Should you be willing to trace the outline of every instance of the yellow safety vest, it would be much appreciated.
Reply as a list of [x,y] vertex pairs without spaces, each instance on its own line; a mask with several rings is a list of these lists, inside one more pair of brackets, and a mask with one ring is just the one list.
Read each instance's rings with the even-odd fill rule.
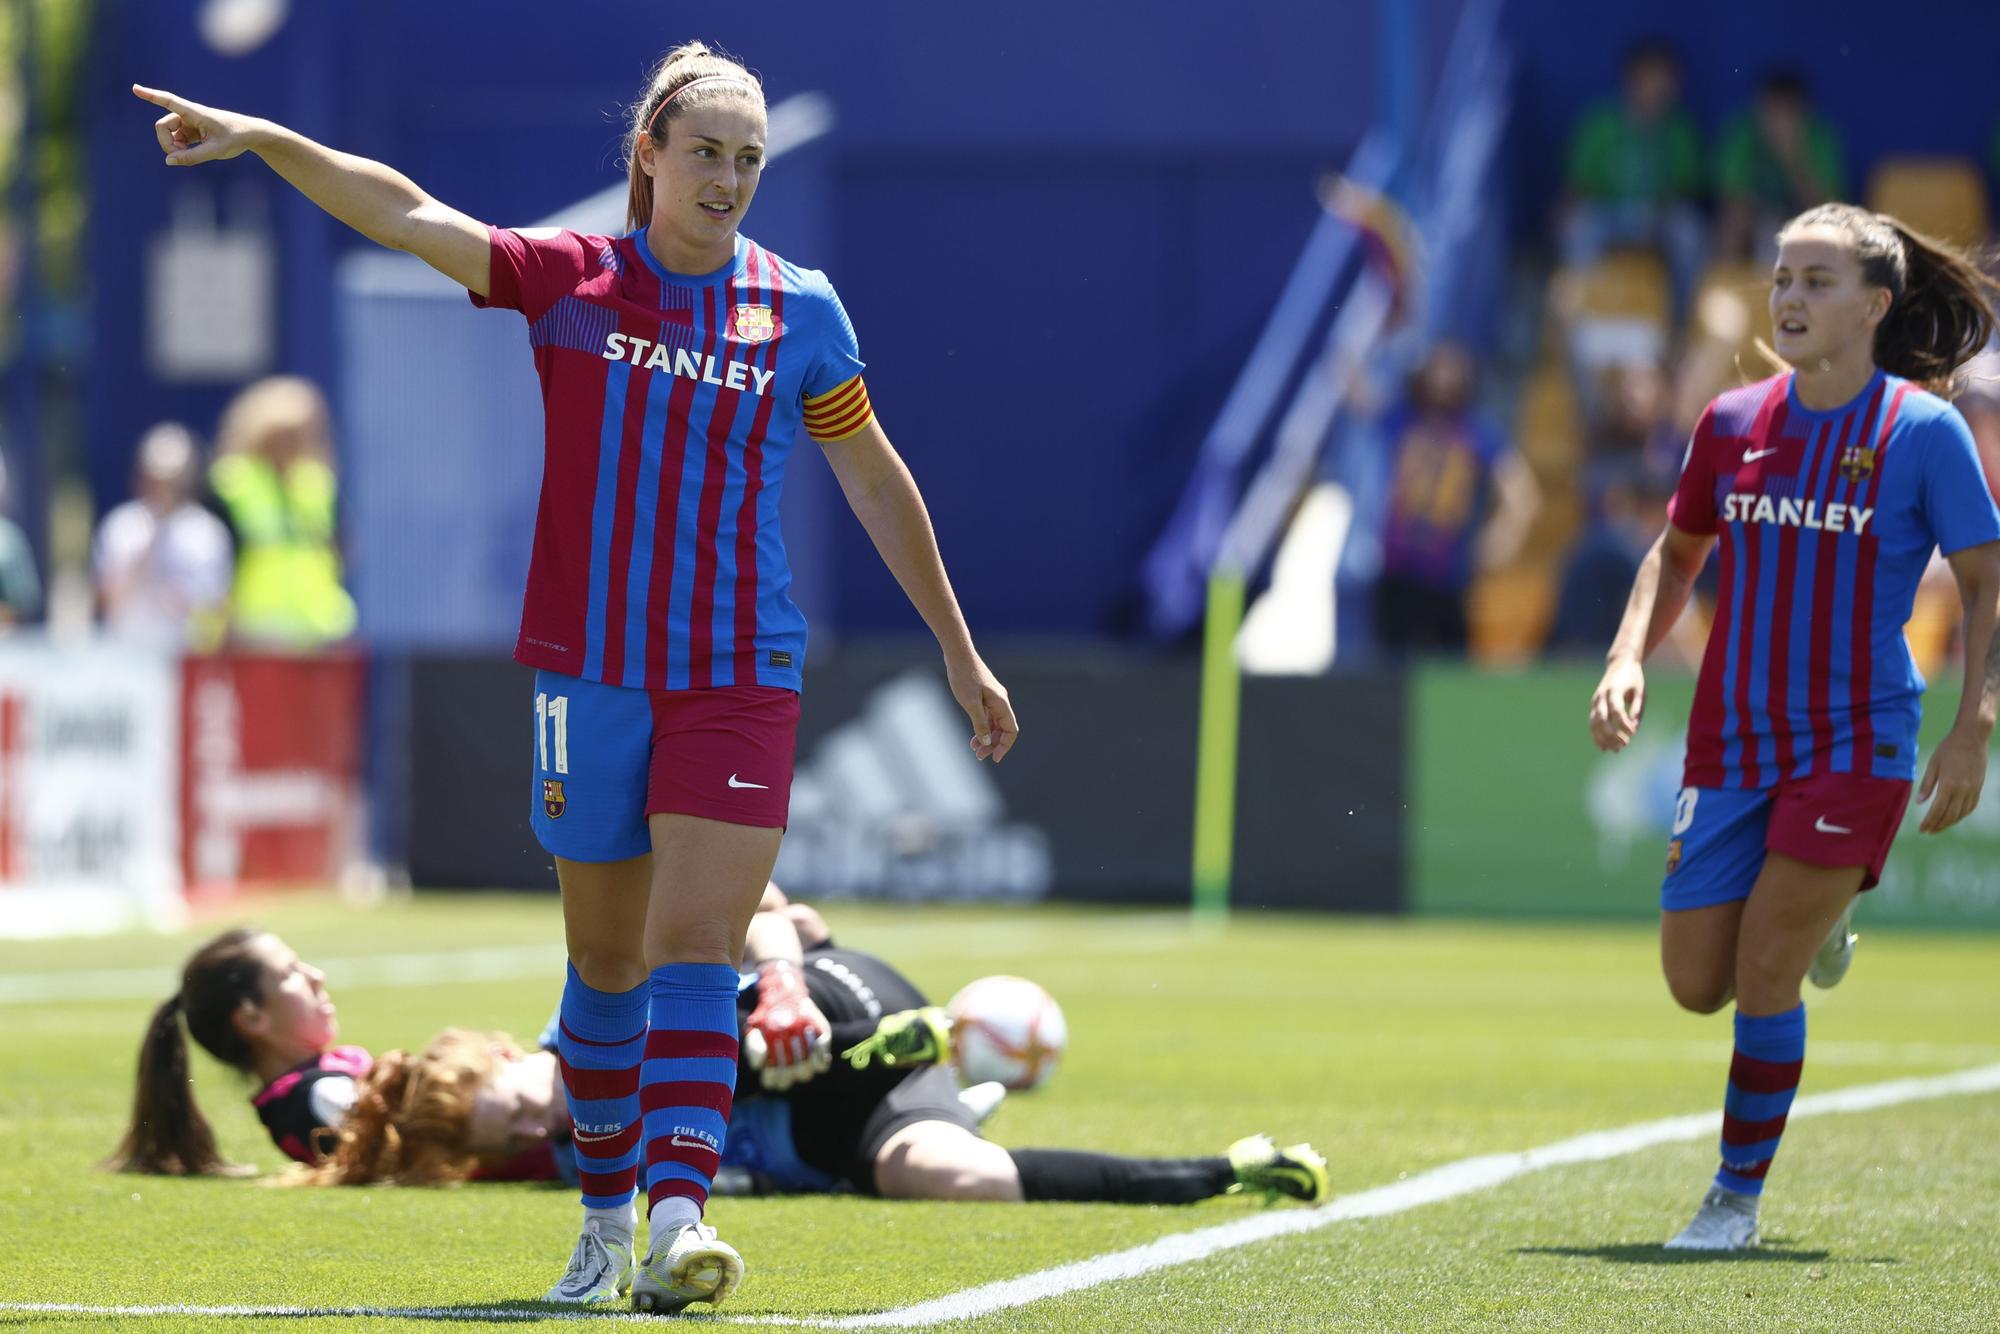
[[236,630],[243,638],[298,648],[310,648],[341,640],[353,633],[356,621],[355,605],[341,583],[341,562],[334,538],[337,483],[331,467],[313,458],[296,459],[282,475],[266,459],[250,454],[230,454],[217,459],[211,470],[212,487],[227,509],[238,547],[230,610]]

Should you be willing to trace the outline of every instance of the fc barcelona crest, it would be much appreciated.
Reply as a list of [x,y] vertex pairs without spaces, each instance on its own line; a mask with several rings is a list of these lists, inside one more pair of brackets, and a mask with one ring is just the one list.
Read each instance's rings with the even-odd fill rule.
[[1680,863],[1682,855],[1682,840],[1674,839],[1669,842],[1665,868],[1666,874],[1671,874],[1676,871]]
[[1851,445],[1842,450],[1839,465],[1840,472],[1850,483],[1857,483],[1874,472],[1876,448]]
[[739,304],[734,306],[732,316],[732,336],[737,340],[750,343],[764,343],[776,336],[776,327],[772,309],[769,305],[753,304]]
[[566,808],[566,798],[562,780],[544,779],[542,783],[542,796],[545,813],[551,820],[561,818]]

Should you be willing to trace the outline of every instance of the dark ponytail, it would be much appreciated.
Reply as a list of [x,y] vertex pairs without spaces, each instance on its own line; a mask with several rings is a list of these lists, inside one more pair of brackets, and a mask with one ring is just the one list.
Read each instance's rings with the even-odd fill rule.
[[263,995],[265,963],[252,947],[263,932],[242,927],[216,937],[197,951],[184,968],[181,990],[155,1009],[140,1048],[132,1119],[125,1136],[106,1164],[111,1170],[164,1175],[238,1175],[248,1170],[224,1158],[217,1146],[214,1131],[195,1102],[182,1023],[210,1055],[245,1073],[253,1067],[251,1048],[234,1026],[233,1016],[244,1001],[258,1001]]
[[1969,254],[1951,245],[1913,231],[1889,216],[1880,214],[1901,241],[1906,263],[1906,286],[1875,332],[1876,363],[1947,398],[1959,390],[1958,370],[1986,347],[1996,331],[1995,304],[2000,288]]
[[1947,398],[1958,390],[1958,370],[1980,352],[1994,335],[2000,288],[1968,252],[1909,228],[1896,218],[1846,204],[1826,204],[1794,217],[1779,233],[1779,240],[1808,227],[1827,227],[1844,233],[1853,249],[1865,284],[1887,289],[1892,303],[1874,335],[1873,358],[1878,366]]
[[[669,123],[687,109],[733,93],[740,95],[747,89],[760,108],[765,104],[761,81],[737,60],[698,41],[690,41],[668,52],[649,75],[643,95],[632,105],[625,142],[626,164],[629,172],[628,229],[636,230],[649,224],[653,208],[653,180],[640,166],[638,146],[641,135],[650,136],[657,147],[666,145]],[[674,96],[697,79],[724,78],[741,87],[723,82],[697,89],[684,98]],[[672,96],[675,100],[662,114],[662,106]]]

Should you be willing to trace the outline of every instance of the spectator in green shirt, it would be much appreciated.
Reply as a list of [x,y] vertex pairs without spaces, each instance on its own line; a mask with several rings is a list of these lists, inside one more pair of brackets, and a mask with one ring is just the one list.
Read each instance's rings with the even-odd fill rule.
[[1565,208],[1560,232],[1563,263],[1582,268],[1613,247],[1650,247],[1662,252],[1671,273],[1677,309],[1683,308],[1706,259],[1706,229],[1697,205],[1702,183],[1701,146],[1693,122],[1679,102],[1680,66],[1674,50],[1662,40],[1648,39],[1631,46],[1624,59],[1621,98],[1587,109],[1572,135],[1568,153]]
[[1785,220],[1813,206],[1845,197],[1847,186],[1842,150],[1833,132],[1814,112],[1804,76],[1792,69],[1773,69],[1760,78],[1754,105],[1733,119],[1724,131],[1716,162],[1716,183],[1721,202],[1717,251],[1727,258],[1751,258],[1765,264],[1775,259],[1775,233]]

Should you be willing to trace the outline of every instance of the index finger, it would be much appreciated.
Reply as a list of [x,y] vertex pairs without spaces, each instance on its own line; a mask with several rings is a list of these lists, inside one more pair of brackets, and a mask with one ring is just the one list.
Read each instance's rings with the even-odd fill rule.
[[135,96],[178,113],[187,114],[192,110],[192,104],[177,96],[164,90],[150,88],[136,83],[130,86]]

